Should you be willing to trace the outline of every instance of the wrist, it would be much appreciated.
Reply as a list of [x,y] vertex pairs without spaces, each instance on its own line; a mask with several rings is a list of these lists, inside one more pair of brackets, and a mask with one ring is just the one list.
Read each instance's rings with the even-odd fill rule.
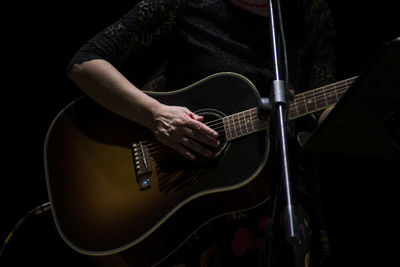
[[146,125],[150,130],[154,132],[157,122],[157,118],[159,118],[165,105],[154,99],[150,105],[148,106],[149,108],[149,114],[150,115],[146,116]]

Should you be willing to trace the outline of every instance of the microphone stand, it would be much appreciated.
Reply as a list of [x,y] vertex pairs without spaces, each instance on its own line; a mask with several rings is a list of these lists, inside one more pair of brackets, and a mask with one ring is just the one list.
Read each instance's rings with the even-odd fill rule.
[[[284,219],[286,237],[288,244],[295,245],[299,243],[299,239],[295,227],[295,223],[294,206],[292,201],[291,182],[289,167],[288,151],[287,146],[287,125],[288,120],[286,115],[288,107],[289,99],[288,81],[282,79],[281,66],[283,65],[281,56],[279,57],[281,51],[278,47],[278,33],[283,43],[283,49],[286,49],[283,30],[282,20],[280,16],[280,11],[279,0],[268,0],[269,12],[273,59],[274,63],[275,79],[272,83],[270,98],[262,98],[259,103],[258,108],[259,119],[268,120],[273,123],[276,128],[280,146],[284,188],[284,199],[286,203],[284,211],[285,221]],[[276,22],[280,27],[280,32],[278,32]],[[286,78],[288,71],[286,68]]]

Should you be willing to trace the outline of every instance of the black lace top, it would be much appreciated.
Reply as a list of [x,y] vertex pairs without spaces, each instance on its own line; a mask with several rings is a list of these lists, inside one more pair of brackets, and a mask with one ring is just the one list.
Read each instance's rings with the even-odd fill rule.
[[[216,72],[227,71],[237,72],[249,78],[262,93],[268,88],[273,77],[268,18],[254,15],[235,6],[228,0],[148,0],[140,2],[116,22],[105,29],[83,45],[72,59],[70,65],[94,59],[104,59],[110,62],[138,87],[144,87],[161,66],[165,66],[166,88],[150,88],[157,90],[171,90],[181,88]],[[285,26],[287,38],[291,81],[300,92],[334,81],[333,50],[333,40],[334,32],[329,10],[325,0],[304,0],[302,1],[292,1],[282,8],[285,12],[283,16],[288,18]]]

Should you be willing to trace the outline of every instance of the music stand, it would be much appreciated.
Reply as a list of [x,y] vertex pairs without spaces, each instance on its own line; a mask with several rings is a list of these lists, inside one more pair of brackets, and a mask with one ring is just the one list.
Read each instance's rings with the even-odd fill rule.
[[334,108],[305,144],[305,148],[322,152],[333,152],[343,154],[347,154],[380,158],[394,160],[400,160],[400,38],[396,38],[395,40],[385,43],[365,69],[339,101]]

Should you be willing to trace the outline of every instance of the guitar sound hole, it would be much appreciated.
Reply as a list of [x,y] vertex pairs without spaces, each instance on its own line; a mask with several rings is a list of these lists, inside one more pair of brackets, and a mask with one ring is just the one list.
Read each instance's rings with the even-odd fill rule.
[[218,139],[220,142],[220,146],[216,148],[208,145],[202,145],[213,153],[212,157],[206,158],[196,153],[197,161],[207,161],[218,158],[220,156],[226,151],[229,146],[226,137],[224,128],[223,119],[226,115],[218,110],[210,109],[204,109],[196,111],[196,114],[204,117],[203,123],[204,123],[211,128],[216,131],[219,135]]

